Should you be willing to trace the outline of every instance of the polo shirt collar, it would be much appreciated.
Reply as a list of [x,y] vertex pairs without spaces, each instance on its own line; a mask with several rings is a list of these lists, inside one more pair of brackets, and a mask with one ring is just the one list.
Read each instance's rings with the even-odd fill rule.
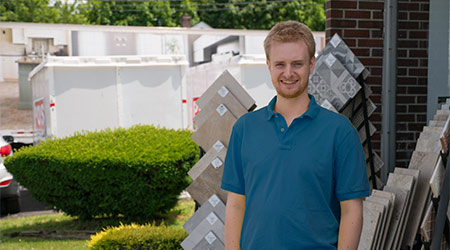
[[[312,119],[314,119],[317,115],[320,109],[319,105],[316,102],[314,96],[308,94],[310,101],[308,106],[308,110],[301,116],[308,117],[309,117]],[[274,113],[274,108],[277,98],[275,95],[266,108],[267,112],[266,119],[269,120],[274,116],[275,112]]]

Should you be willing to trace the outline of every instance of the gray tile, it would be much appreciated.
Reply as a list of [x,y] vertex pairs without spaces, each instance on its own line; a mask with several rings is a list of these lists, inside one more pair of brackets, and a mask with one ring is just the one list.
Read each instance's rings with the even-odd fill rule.
[[433,120],[429,121],[429,126],[432,127],[444,127],[446,122],[447,121],[438,121]]
[[374,237],[373,242],[371,249],[375,250],[379,249],[379,245],[381,241],[383,231],[385,222],[387,215],[385,212],[386,211],[385,206],[380,204],[376,202],[372,202],[372,201],[366,199],[363,203],[366,207],[372,210],[376,211],[380,213],[380,218],[375,229],[373,237]]
[[427,139],[423,137],[422,138],[418,137],[420,138],[417,140],[415,151],[424,152],[440,152],[442,148],[442,146],[440,140],[431,139]]
[[360,75],[365,80],[369,74],[369,72],[351,50],[345,43],[337,33],[336,33],[325,47],[319,54],[325,54],[332,53],[345,67],[353,76],[356,80]]
[[[364,121],[364,116],[363,109],[361,106],[356,112],[352,119],[351,120],[354,127],[358,128],[362,125]],[[366,102],[367,107],[368,117],[370,117],[376,109],[376,105],[369,99],[367,99],[367,104]]]
[[374,243],[376,229],[379,224],[380,218],[380,212],[373,210],[369,208],[368,207],[366,202],[363,202],[363,225],[360,240],[358,247],[358,250],[371,250]]
[[[360,140],[362,144],[366,141],[367,137],[365,128],[363,125],[358,131],[358,135],[359,133]],[[369,131],[371,137],[376,131],[376,129],[372,122],[369,121]]]
[[395,194],[394,209],[386,240],[385,249],[394,250],[398,250],[397,245],[400,245],[394,239],[399,237],[397,236],[401,218],[404,211],[406,198],[409,194],[407,190],[402,189],[389,186],[385,186],[382,191],[390,192]]
[[203,238],[193,249],[194,250],[225,250],[224,243],[220,241],[216,235],[212,232],[211,231],[207,233]]
[[[374,166],[374,170],[377,174],[384,165],[384,163],[380,157],[376,152],[372,151]],[[368,157],[369,157],[367,145],[366,143],[363,147],[363,149],[365,157],[367,164],[367,172],[369,177],[371,176],[370,165],[370,163]]]
[[443,127],[436,127],[428,126],[424,126],[423,128],[423,132],[426,133],[436,133],[441,134],[443,130]]
[[331,54],[327,54],[319,57],[317,60],[314,71],[309,78],[308,92],[313,95],[318,103],[322,103],[323,99],[327,99],[338,111],[341,111],[350,99],[354,98],[361,88],[359,84],[336,58]]
[[225,70],[214,82],[201,96],[195,103],[202,109],[206,107],[213,96],[224,86],[231,92],[242,105],[245,109],[249,111],[253,110],[256,106],[254,100],[231,74],[228,70]]
[[433,118],[433,120],[438,121],[447,121],[449,114],[442,114],[444,113],[438,114],[437,112]]
[[214,194],[209,198],[207,202],[203,203],[203,205],[184,223],[183,227],[188,234],[189,234],[212,212],[213,212],[223,221],[225,221],[225,210],[226,208],[224,203]]
[[221,104],[225,105],[230,112],[237,118],[248,112],[242,105],[226,87],[222,87],[210,100],[200,111],[193,119],[196,126],[199,127],[203,125],[211,114],[212,112],[216,112],[216,108]]
[[227,148],[233,125],[236,121],[236,117],[230,112],[223,108],[223,105],[216,108],[218,108],[220,112],[225,111],[224,113],[214,112],[210,115],[207,121],[200,127],[196,131],[191,137],[196,143],[199,146],[205,151],[209,150],[214,144],[219,139]]
[[[341,112],[341,114],[345,115],[346,117],[350,117],[351,113],[352,115],[352,110],[357,110],[360,106],[362,102],[362,92],[360,91],[355,97]],[[366,85],[364,87],[366,99],[371,99],[369,98],[372,94],[372,92],[370,88]],[[371,105],[367,105],[368,107]]]
[[224,243],[224,222],[220,220],[220,218],[212,211],[191,233],[181,244],[182,248],[186,250],[190,250],[195,248],[195,247],[208,233],[212,231],[217,238]]
[[383,192],[385,191],[375,190],[371,193],[373,194],[365,199],[368,201],[375,202],[384,206],[385,210],[382,226],[380,230],[379,239],[375,249],[384,249],[384,247],[390,222],[392,217],[393,211],[393,205],[394,199],[395,199],[391,193],[387,193],[388,197],[376,195],[374,191]]
[[223,172],[223,166],[217,168],[211,167],[213,166],[209,166],[185,189],[188,191],[192,198],[202,205],[215,193],[226,205],[227,196],[227,192],[221,189],[220,185]]
[[441,188],[443,184],[445,176],[445,170],[443,162],[441,157],[439,157],[432,175],[429,181],[429,184],[434,197],[439,197],[441,193]]
[[194,180],[209,166],[212,164],[216,165],[223,164],[225,160],[227,149],[223,144],[222,142],[218,141],[217,140],[213,147],[210,148],[203,157],[201,157],[197,163],[188,171],[189,176]]
[[432,203],[429,203],[425,212],[422,222],[420,226],[420,232],[425,241],[428,242],[432,239],[432,232],[434,228],[435,218],[436,214],[434,209]]

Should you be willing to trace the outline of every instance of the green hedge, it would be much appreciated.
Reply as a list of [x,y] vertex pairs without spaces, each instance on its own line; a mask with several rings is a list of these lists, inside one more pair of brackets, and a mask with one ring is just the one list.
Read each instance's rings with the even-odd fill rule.
[[114,216],[122,215],[129,218],[148,220],[160,215],[176,205],[178,195],[188,185],[190,180],[187,176],[187,171],[198,161],[198,148],[190,137],[192,133],[187,130],[171,130],[139,125],[126,129],[121,128],[96,132],[83,132],[67,138],[50,140],[37,146],[21,149],[5,161],[5,166],[19,183],[29,189],[33,197],[71,215],[86,219],[96,216]]
[[88,243],[88,247],[95,250],[124,249],[139,249],[164,250],[183,249],[180,245],[183,240],[189,235],[181,228],[163,226],[145,225],[138,225],[132,224],[130,225],[122,225],[118,227],[111,227],[91,237],[91,239]]

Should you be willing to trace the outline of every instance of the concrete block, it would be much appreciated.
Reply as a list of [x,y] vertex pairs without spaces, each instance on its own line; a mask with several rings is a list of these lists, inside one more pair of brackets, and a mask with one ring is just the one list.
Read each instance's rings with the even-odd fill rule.
[[226,205],[227,196],[227,192],[221,189],[220,186],[221,181],[223,172],[223,166],[216,168],[209,166],[185,189],[188,191],[192,198],[202,205],[215,193]]
[[379,245],[381,241],[382,236],[386,217],[386,210],[384,206],[384,205],[374,202],[371,201],[366,199],[363,203],[364,204],[370,209],[376,211],[380,213],[380,218],[378,223],[374,232],[374,238],[373,243],[371,249],[375,250],[379,249]]
[[216,141],[216,142],[206,153],[206,154],[201,157],[197,163],[188,171],[189,176],[194,180],[209,166],[213,163],[217,166],[217,165],[222,164],[224,163],[227,150],[228,149],[224,146],[222,142],[218,141]]
[[228,70],[225,70],[214,82],[201,96],[195,103],[202,109],[206,107],[213,96],[224,86],[231,92],[242,105],[246,110],[251,111],[256,107],[255,101],[246,91],[241,85],[231,74]]
[[232,114],[237,118],[248,112],[227,88],[223,86],[210,100],[204,108],[202,108],[198,114],[193,118],[194,124],[198,127],[202,126],[204,122],[208,119],[212,112],[216,112],[216,108],[221,104],[225,105]]
[[420,138],[420,137],[418,138],[416,146],[415,151],[424,152],[440,152],[442,148],[442,147],[441,143],[439,139],[430,139]]
[[209,198],[207,202],[203,203],[203,205],[184,223],[183,227],[188,234],[190,234],[208,215],[212,212],[213,212],[223,221],[225,221],[225,209],[226,209],[225,205],[220,199],[217,195],[214,194]]
[[182,248],[185,250],[190,250],[194,249],[197,244],[210,232],[213,232],[216,237],[221,241],[224,242],[224,222],[220,220],[220,218],[212,211],[189,235],[181,244]]
[[366,202],[363,202],[363,224],[360,241],[358,246],[358,250],[371,250],[373,245],[374,245],[375,235],[376,230],[380,220],[380,212],[373,210],[369,208]]
[[438,121],[433,120],[429,121],[429,126],[432,127],[444,127],[446,122],[447,121]]
[[191,138],[205,151],[209,150],[219,139],[227,148],[233,125],[237,121],[236,117],[223,105],[219,105],[215,113],[214,111],[198,130],[193,134]]

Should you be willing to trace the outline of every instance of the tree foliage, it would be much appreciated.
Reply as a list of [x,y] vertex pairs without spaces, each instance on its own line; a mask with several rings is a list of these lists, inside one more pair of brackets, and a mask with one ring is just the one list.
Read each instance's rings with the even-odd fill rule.
[[193,24],[203,21],[215,28],[258,29],[269,29],[279,21],[290,20],[296,20],[307,24],[312,30],[321,31],[325,29],[325,0],[211,0],[88,0],[84,1],[78,0],[70,4],[63,0],[0,0],[0,21],[26,22],[92,24],[107,25],[156,26],[176,27],[180,25],[181,16],[188,13],[192,18]]

